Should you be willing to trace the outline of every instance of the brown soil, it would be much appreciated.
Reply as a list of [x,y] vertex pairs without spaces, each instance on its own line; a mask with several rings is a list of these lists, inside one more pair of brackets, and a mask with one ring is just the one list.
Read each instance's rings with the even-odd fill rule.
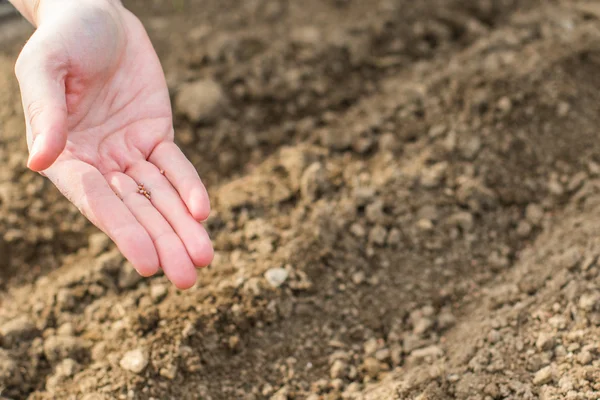
[[[214,211],[207,225],[216,246],[216,258],[191,291],[177,292],[162,276],[140,280],[109,243],[43,178],[27,170],[20,99],[12,65],[30,28],[13,25],[0,50],[0,301],[0,396],[11,399],[420,399],[597,399],[600,395],[600,140],[600,6],[595,2],[516,0],[306,0],[211,0],[163,1],[133,0],[126,3],[144,20],[162,60],[173,96],[177,140],[203,176],[211,194]],[[203,106],[194,114],[194,101]]]

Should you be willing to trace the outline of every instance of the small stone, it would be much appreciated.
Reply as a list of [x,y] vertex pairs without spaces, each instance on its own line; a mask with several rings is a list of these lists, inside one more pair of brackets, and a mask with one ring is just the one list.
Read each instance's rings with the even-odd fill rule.
[[441,357],[444,353],[442,349],[435,345],[423,348],[412,351],[408,360],[412,363],[417,364],[424,362],[430,362],[436,359]]
[[320,140],[322,145],[330,148],[334,150],[342,150],[346,149],[350,147],[354,139],[354,134],[347,132],[341,132],[334,129],[328,128],[324,128],[319,131]]
[[359,285],[363,283],[365,281],[366,277],[365,273],[362,271],[358,271],[352,275],[352,280],[354,284]]
[[459,212],[452,215],[448,218],[447,223],[453,226],[457,226],[464,232],[469,232],[472,230],[474,223],[474,219],[472,214],[468,212],[464,211],[463,212]]
[[105,234],[101,232],[91,234],[88,240],[88,247],[91,255],[96,256],[107,250],[111,242],[110,238]]
[[366,236],[366,231],[364,227],[361,224],[357,223],[353,223],[350,227],[350,231],[354,236],[358,238],[362,238]]
[[502,338],[502,337],[498,330],[494,329],[492,329],[488,334],[488,338],[487,336],[488,341],[490,344],[494,344],[500,342]]
[[120,361],[119,365],[124,369],[132,372],[136,374],[140,374],[147,366],[149,362],[149,358],[146,352],[140,349],[138,349],[127,352]]
[[57,335],[62,336],[74,336],[75,334],[75,329],[72,323],[68,322],[63,324],[57,329]]
[[272,268],[267,270],[264,275],[266,279],[270,286],[274,288],[278,288],[288,279],[289,273],[286,269],[282,268]]
[[422,335],[424,334],[432,328],[434,324],[434,321],[428,318],[421,318],[416,321],[415,320],[413,331],[416,335]]
[[398,148],[398,141],[395,135],[391,133],[387,132],[387,133],[382,134],[379,139],[379,148],[384,151],[392,152],[397,150]]
[[420,219],[417,223],[416,225],[418,229],[424,232],[428,232],[433,230],[434,226],[432,221],[428,219]]
[[396,228],[394,228],[390,230],[390,231],[387,238],[387,245],[392,247],[396,247],[400,244],[402,239],[402,235],[400,230]]
[[569,103],[567,103],[563,101],[562,101],[558,104],[557,111],[557,115],[562,118],[563,117],[564,117],[569,113],[570,107]]
[[587,365],[591,363],[593,359],[593,357],[591,353],[589,351],[585,350],[578,354],[576,358],[579,363],[583,365]]
[[240,342],[240,337],[237,335],[233,335],[229,337],[228,341],[228,345],[230,349],[235,351],[236,350],[239,348]]
[[375,224],[377,223],[381,223],[385,221],[385,214],[383,210],[384,206],[383,202],[380,200],[376,200],[376,201],[368,205],[365,210],[365,214],[368,221]]
[[348,369],[348,366],[346,362],[342,360],[339,359],[334,361],[331,367],[330,372],[330,377],[333,379],[341,378],[342,379],[346,377]]
[[33,338],[38,335],[38,331],[34,323],[27,316],[23,315],[12,320],[0,326],[0,334],[3,338],[4,342],[9,345]]
[[126,261],[122,267],[119,274],[118,280],[118,284],[119,288],[124,289],[130,289],[135,287],[143,278],[134,268],[132,264]]
[[100,272],[111,275],[118,273],[124,260],[122,255],[119,251],[116,250],[108,252],[102,253],[96,260],[96,267]]
[[274,394],[274,395],[270,397],[270,400],[288,400],[290,391],[289,387],[286,385],[282,387]]
[[74,359],[67,358],[57,365],[55,374],[60,376],[67,377],[71,377],[75,375],[79,370],[79,365]]
[[585,171],[581,171],[573,176],[569,182],[567,189],[570,192],[574,192],[578,190],[584,183],[587,179],[587,174]]
[[512,108],[512,103],[511,99],[505,96],[498,101],[497,106],[499,110],[503,113],[509,113]]
[[310,201],[314,201],[327,189],[327,175],[324,166],[319,162],[315,162],[306,168],[306,169],[302,174],[300,180],[300,191],[303,197]]
[[338,378],[331,381],[330,386],[335,392],[339,392],[342,391],[345,385],[344,380]]
[[475,159],[480,150],[482,146],[481,139],[476,136],[470,138],[465,141],[461,141],[459,145],[459,150],[463,158],[468,159],[466,160],[471,160]]
[[448,128],[444,125],[435,125],[430,128],[428,132],[428,136],[433,139],[441,136],[445,134]]
[[210,78],[182,85],[176,98],[176,109],[194,123],[211,123],[215,121],[221,113],[226,102],[225,96],[220,84]]
[[56,296],[56,301],[57,305],[61,311],[72,311],[76,307],[77,303],[76,299],[72,292],[68,289],[60,289]]
[[546,366],[537,372],[534,376],[533,380],[533,384],[536,385],[540,386],[551,382],[554,378],[554,371],[553,366]]
[[381,366],[379,361],[377,359],[370,357],[369,357],[365,359],[362,367],[366,374],[372,378],[376,378],[381,370]]
[[168,293],[168,289],[166,285],[159,284],[155,284],[150,287],[150,295],[154,303],[159,303],[165,298]]
[[526,238],[530,236],[531,233],[533,228],[532,227],[527,221],[520,221],[517,227],[516,231],[518,236],[522,238]]
[[361,389],[361,384],[357,382],[353,382],[349,384],[344,392],[344,393],[349,394],[359,393]]
[[82,361],[86,356],[89,347],[86,341],[77,337],[69,336],[49,336],[44,342],[43,347],[44,353],[48,361],[55,363],[68,358],[78,361]]
[[579,303],[579,307],[583,310],[587,311],[591,311],[595,309],[600,303],[600,293],[596,292],[592,293],[588,293],[584,294],[580,297]]
[[448,162],[442,162],[433,165],[432,167],[426,168],[421,172],[420,181],[421,185],[425,188],[430,189],[436,188],[440,186],[446,175],[448,167]]
[[452,312],[446,311],[439,314],[437,324],[439,328],[440,329],[447,329],[453,326],[456,322],[456,317],[451,313]]
[[548,351],[554,348],[556,341],[554,335],[550,333],[540,333],[536,342],[536,347],[541,351]]
[[168,366],[160,369],[159,374],[163,377],[167,379],[172,380],[177,376],[177,367],[174,365],[170,365]]
[[377,339],[376,338],[372,338],[368,340],[367,340],[364,345],[364,351],[365,355],[370,356],[374,354],[380,347],[380,346]]
[[385,243],[387,235],[387,231],[384,227],[380,225],[377,225],[370,231],[369,236],[369,242],[375,244],[379,246],[383,246]]
[[543,219],[544,215],[544,211],[542,207],[540,205],[531,203],[533,204],[528,205],[525,212],[525,216],[528,222],[532,224],[534,226],[538,226],[541,222]]
[[375,354],[375,358],[379,361],[381,362],[385,362],[390,359],[391,355],[391,353],[389,349],[386,348],[378,350]]
[[500,391],[498,387],[495,383],[492,382],[485,386],[484,391],[484,393],[493,398],[498,398],[500,395]]
[[16,361],[10,356],[9,352],[3,349],[0,349],[0,387],[13,386],[17,386],[23,384],[23,378],[18,365]]

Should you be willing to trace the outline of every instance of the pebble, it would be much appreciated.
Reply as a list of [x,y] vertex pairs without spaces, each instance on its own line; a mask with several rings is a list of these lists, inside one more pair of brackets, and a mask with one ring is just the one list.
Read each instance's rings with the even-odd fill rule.
[[319,197],[321,193],[325,191],[327,186],[327,177],[326,170],[320,162],[316,162],[307,167],[306,169],[302,174],[299,185],[302,196],[309,201],[314,201]]
[[22,377],[17,363],[9,354],[6,350],[0,348],[0,387],[4,387],[9,386],[18,385],[22,384]]
[[221,112],[225,104],[225,96],[220,84],[211,79],[204,79],[182,85],[176,98],[176,109],[194,123],[209,123],[214,122]]
[[552,366],[547,366],[535,373],[533,380],[533,384],[536,385],[540,386],[551,382],[554,378],[554,370]]
[[387,245],[392,247],[396,246],[400,244],[402,239],[402,234],[400,230],[396,228],[394,228],[390,230],[390,231],[387,238]]
[[541,351],[547,351],[553,349],[555,345],[556,341],[554,335],[550,333],[540,333],[536,342],[536,347]]
[[424,188],[431,189],[439,187],[446,175],[448,167],[448,162],[441,162],[423,170],[420,177],[420,183]]
[[591,353],[589,351],[585,350],[578,354],[576,358],[579,363],[583,365],[587,365],[591,363],[593,359],[593,357]]
[[456,317],[450,312],[448,311],[444,311],[438,316],[437,321],[438,328],[443,330],[452,327],[456,322]]
[[134,268],[132,264],[126,261],[120,270],[118,280],[118,284],[119,288],[124,289],[130,289],[135,287],[143,278]]
[[154,303],[159,303],[165,298],[168,293],[168,289],[166,285],[160,284],[155,284],[150,287],[150,295]]
[[38,332],[34,323],[26,316],[20,316],[4,324],[0,328],[0,335],[2,335],[4,342],[9,345],[35,337]]
[[540,205],[532,203],[528,205],[525,212],[525,216],[528,222],[535,226],[539,225],[543,219],[544,215],[544,211],[542,207]]
[[353,223],[350,227],[350,231],[354,236],[358,238],[362,238],[366,236],[366,231],[364,227],[361,224],[357,223]]
[[365,273],[362,271],[358,271],[352,275],[352,280],[354,284],[359,285],[363,283],[365,281],[366,277]]
[[432,328],[434,324],[434,320],[427,318],[421,318],[416,321],[415,320],[413,331],[416,335],[422,335],[424,334]]
[[579,303],[579,307],[583,310],[588,311],[592,311],[600,302],[600,293],[595,292],[593,293],[589,293],[583,294],[580,298]]
[[124,355],[119,364],[121,368],[139,375],[147,366],[149,362],[149,358],[146,352],[141,349],[136,349],[128,352]]
[[490,344],[494,344],[500,342],[502,338],[502,337],[498,330],[492,329],[488,334],[488,338],[487,336],[488,341]]
[[56,303],[60,310],[65,311],[72,311],[76,307],[77,303],[76,298],[70,290],[65,288],[66,289],[61,289],[57,292],[56,299]]
[[266,279],[270,286],[274,288],[278,288],[288,279],[289,273],[286,269],[282,268],[272,268],[267,270],[264,275]]
[[481,140],[478,136],[474,136],[465,141],[460,143],[459,149],[461,154],[464,158],[468,160],[472,160],[476,158],[482,146]]
[[381,367],[380,363],[377,359],[370,357],[369,357],[364,360],[362,367],[363,370],[365,371],[366,375],[372,378],[376,378],[381,370]]
[[177,367],[174,365],[169,365],[169,366],[162,368],[161,368],[159,372],[161,376],[167,379],[172,380],[177,376]]
[[387,235],[387,231],[384,227],[380,225],[377,225],[373,228],[372,228],[369,234],[369,242],[375,244],[379,246],[383,246],[385,243]]
[[462,211],[454,214],[449,217],[447,221],[448,224],[459,227],[463,232],[469,232],[472,230],[474,223],[474,219],[472,214],[466,211]]
[[384,204],[382,200],[378,200],[366,206],[365,213],[366,217],[369,222],[374,223],[381,223],[385,221]]
[[411,353],[409,358],[412,363],[420,363],[424,361],[432,361],[440,357],[444,354],[443,350],[439,346],[434,345],[415,350]]
[[380,347],[377,339],[376,338],[372,338],[368,340],[367,340],[364,345],[364,353],[368,356],[375,354],[375,353]]
[[101,232],[90,235],[88,242],[89,251],[92,256],[96,256],[100,254],[106,250],[110,244],[111,240],[107,235]]
[[330,369],[330,376],[332,379],[345,378],[347,374],[348,366],[346,362],[339,359],[334,361]]
[[378,350],[375,354],[375,357],[378,361],[382,362],[386,362],[391,357],[391,353],[389,349],[386,348]]
[[80,362],[85,357],[88,347],[87,343],[82,339],[72,336],[50,336],[44,341],[43,348],[46,358],[52,363],[54,363],[69,358]]

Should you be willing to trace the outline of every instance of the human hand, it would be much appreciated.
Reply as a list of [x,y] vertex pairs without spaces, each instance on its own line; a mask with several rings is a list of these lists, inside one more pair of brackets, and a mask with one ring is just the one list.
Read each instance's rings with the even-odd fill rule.
[[[108,235],[142,276],[152,276],[162,267],[167,277],[180,289],[190,288],[197,280],[195,266],[206,266],[212,261],[213,251],[209,236],[200,223],[208,217],[210,207],[208,195],[195,169],[173,141],[174,133],[169,95],[160,62],[140,21],[116,0],[41,0],[34,16],[37,29],[22,51],[15,68],[21,91],[30,153],[28,167],[47,176],[68,199],[94,224]],[[142,183],[144,190],[137,189]]]

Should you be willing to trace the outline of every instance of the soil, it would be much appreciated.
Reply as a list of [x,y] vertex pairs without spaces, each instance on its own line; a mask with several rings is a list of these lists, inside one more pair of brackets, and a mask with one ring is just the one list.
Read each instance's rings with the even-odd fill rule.
[[600,395],[600,140],[600,5],[596,2],[516,0],[338,0],[164,1],[125,1],[145,23],[162,61],[173,97],[177,141],[201,173],[210,193],[214,211],[206,226],[215,242],[216,258],[191,291],[176,291],[163,276],[140,279],[104,235],[91,226],[44,178],[27,170],[21,106],[12,64],[31,29],[20,22],[5,23],[0,51],[0,333],[0,396],[6,399],[325,399],[471,399],[597,399]]

